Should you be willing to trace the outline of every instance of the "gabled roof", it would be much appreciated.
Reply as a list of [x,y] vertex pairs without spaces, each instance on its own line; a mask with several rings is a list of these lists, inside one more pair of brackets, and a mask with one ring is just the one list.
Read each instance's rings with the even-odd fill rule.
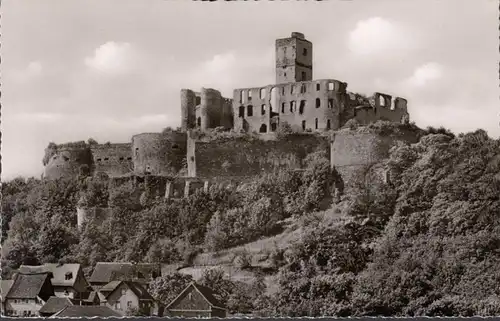
[[[6,298],[11,299],[34,299],[41,294],[43,287],[47,280],[50,280],[50,273],[44,273],[28,274],[18,273],[15,278],[13,283],[9,291],[6,296]],[[51,294],[53,295],[53,289]]]
[[75,305],[71,306],[67,306],[49,318],[73,317],[122,317],[122,315],[117,312],[106,306],[84,306]]
[[42,307],[39,311],[40,313],[49,314],[54,314],[60,311],[65,307],[73,305],[73,303],[69,298],[65,298],[53,296],[48,299],[48,300]]
[[5,299],[6,295],[9,291],[14,281],[12,280],[0,280],[1,284],[1,290],[0,294],[2,299],[2,303]]
[[[80,264],[64,264],[48,263],[43,265],[37,266],[21,265],[18,272],[25,273],[35,273],[52,272],[53,277],[51,281],[53,286],[67,286],[71,287],[75,284],[78,273],[81,268]],[[67,275],[72,277],[66,280]]]
[[167,310],[177,303],[190,291],[198,291],[202,296],[208,302],[211,307],[215,307],[217,308],[227,310],[214,296],[215,291],[210,288],[202,285],[195,282],[191,282],[170,304],[168,304],[166,308]]
[[137,296],[139,300],[155,300],[149,293],[139,282],[127,281],[112,281],[104,286],[98,291],[106,298],[107,298],[123,284],[127,287]]
[[[160,265],[156,264],[142,263],[134,264],[130,262],[98,262],[89,280],[92,283],[108,283],[115,280],[131,280],[142,279],[146,280],[152,277],[152,272],[161,273]],[[137,276],[139,271],[142,277]]]

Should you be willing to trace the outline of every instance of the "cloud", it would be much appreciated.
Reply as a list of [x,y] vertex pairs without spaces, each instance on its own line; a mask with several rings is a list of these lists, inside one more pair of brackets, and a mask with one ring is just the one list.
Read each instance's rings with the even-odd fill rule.
[[40,76],[41,75],[43,70],[42,65],[39,61],[32,61],[24,68],[20,70],[16,70],[11,73],[12,80],[19,83],[24,83],[33,79]]
[[412,76],[407,80],[409,85],[419,87],[421,87],[433,82],[442,78],[444,74],[444,67],[440,64],[435,62],[431,62],[420,66],[416,68]]
[[358,55],[365,56],[376,55],[389,55],[393,53],[401,54],[399,52],[413,49],[417,45],[413,41],[414,37],[405,31],[402,26],[380,17],[374,17],[368,19],[359,21],[356,25],[355,29],[349,33],[348,44],[350,51]]
[[120,73],[129,70],[134,62],[134,54],[133,49],[130,43],[119,43],[111,41],[98,47],[94,52],[93,56],[85,58],[84,62],[88,67],[100,72],[111,74]]

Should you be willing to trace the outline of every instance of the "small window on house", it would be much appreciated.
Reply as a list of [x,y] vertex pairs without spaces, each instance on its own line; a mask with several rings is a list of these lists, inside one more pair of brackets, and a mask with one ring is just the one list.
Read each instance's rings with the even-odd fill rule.
[[315,101],[316,105],[316,108],[319,108],[321,105],[321,100],[318,98],[317,97]]
[[261,115],[265,115],[266,111],[266,106],[264,103],[261,107]]
[[285,103],[283,102],[282,104],[281,113],[285,113]]
[[247,116],[251,117],[252,115],[253,117],[253,107],[252,105],[248,105],[247,108]]
[[245,108],[244,106],[240,106],[239,109],[239,117],[244,117],[245,112]]
[[263,88],[261,89],[260,90],[260,99],[264,99],[266,95],[266,90],[267,89]]
[[189,293],[188,296],[188,300],[192,300],[192,293]]
[[318,129],[318,118],[315,118],[315,129]]
[[300,103],[299,110],[299,114],[303,114],[305,109],[306,103],[306,101],[305,100],[301,100]]
[[201,117],[198,117],[197,120],[197,126],[200,127],[201,127]]
[[302,130],[305,131],[306,129],[306,122],[304,119],[302,122]]
[[306,79],[306,72],[301,72],[302,80],[305,81]]
[[335,88],[335,84],[333,82],[329,82],[328,85],[328,89],[329,91],[333,91]]
[[290,112],[292,113],[296,111],[296,103],[295,101],[291,101],[290,104]]
[[116,302],[115,305],[115,309],[117,310],[121,310],[121,306],[120,302]]
[[126,295],[126,291],[127,293],[126,289],[122,289],[121,291],[121,295],[123,296]]
[[308,52],[307,48],[303,48],[303,55],[306,56],[307,56]]
[[73,276],[72,272],[68,272],[66,273],[65,274],[65,280],[70,280],[74,277]]
[[201,103],[201,97],[197,96],[196,99],[196,105],[200,105]]
[[327,130],[330,130],[331,128],[331,121],[329,118],[327,121]]
[[320,87],[321,87],[319,83],[317,83],[316,86],[316,91],[320,91]]
[[260,127],[259,132],[262,133],[266,133],[267,131],[267,126],[266,124],[262,124]]
[[333,108],[333,99],[329,99],[328,102],[328,108]]
[[132,307],[132,301],[127,301],[127,307],[130,308]]

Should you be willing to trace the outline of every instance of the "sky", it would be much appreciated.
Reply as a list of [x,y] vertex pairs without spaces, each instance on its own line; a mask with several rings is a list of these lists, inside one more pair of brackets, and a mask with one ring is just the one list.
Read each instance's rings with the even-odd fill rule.
[[3,0],[1,4],[2,29],[1,58],[1,80],[2,180],[8,180],[18,176],[40,176],[43,171],[42,160],[48,142],[60,143],[93,138],[100,142],[128,142],[135,133],[160,131],[167,126],[180,126],[180,89],[187,88],[198,90],[202,87],[219,89],[229,99],[234,88],[265,86],[274,83],[274,39],[287,37],[293,32],[302,32],[313,45],[313,79],[337,79],[348,83],[348,90],[368,94],[378,91],[407,98],[410,117],[420,127],[443,126],[457,133],[484,129],[494,138],[500,137],[498,0],[429,0],[411,1],[363,0],[314,2],[310,1],[200,2],[155,0],[141,1],[117,0]]

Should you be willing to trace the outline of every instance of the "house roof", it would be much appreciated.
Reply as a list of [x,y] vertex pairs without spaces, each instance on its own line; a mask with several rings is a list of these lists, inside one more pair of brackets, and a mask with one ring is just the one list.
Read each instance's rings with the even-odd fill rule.
[[210,306],[226,310],[226,308],[215,298],[214,294],[214,290],[208,287],[202,285],[195,282],[191,282],[171,303],[167,305],[166,309],[169,309],[179,301],[190,291],[197,291],[203,296]]
[[41,313],[50,314],[54,314],[60,311],[65,307],[73,305],[73,303],[69,298],[65,298],[53,296],[48,299],[48,300],[41,308],[39,311]]
[[123,284],[127,287],[141,300],[155,300],[148,292],[139,282],[127,281],[112,281],[102,287],[99,291],[106,299],[110,295]]
[[[53,276],[51,280],[53,286],[74,286],[79,271],[81,267],[80,264],[63,264],[50,263],[38,266],[21,265],[18,272],[25,273],[33,273],[52,272]],[[66,275],[71,276],[67,281],[66,279]]]
[[2,299],[2,303],[5,299],[6,295],[9,291],[14,281],[12,280],[0,280],[1,284],[1,290],[0,294]]
[[18,273],[15,278],[13,283],[9,291],[6,296],[6,298],[13,299],[24,299],[35,298],[40,295],[42,290],[43,286],[50,275],[49,273],[32,273],[30,274]]
[[119,313],[106,306],[84,306],[75,305],[71,306],[67,306],[55,314],[51,316],[51,318],[72,317],[123,317]]
[[83,300],[86,302],[94,302],[96,298],[96,296],[99,300],[98,292],[96,291],[92,291],[88,293],[88,296]]
[[[156,264],[142,263],[134,264],[130,262],[98,262],[89,280],[92,283],[108,283],[115,280],[124,280],[147,279],[151,278],[153,272],[161,273],[160,265]],[[137,272],[141,273],[143,277],[138,277]]]

